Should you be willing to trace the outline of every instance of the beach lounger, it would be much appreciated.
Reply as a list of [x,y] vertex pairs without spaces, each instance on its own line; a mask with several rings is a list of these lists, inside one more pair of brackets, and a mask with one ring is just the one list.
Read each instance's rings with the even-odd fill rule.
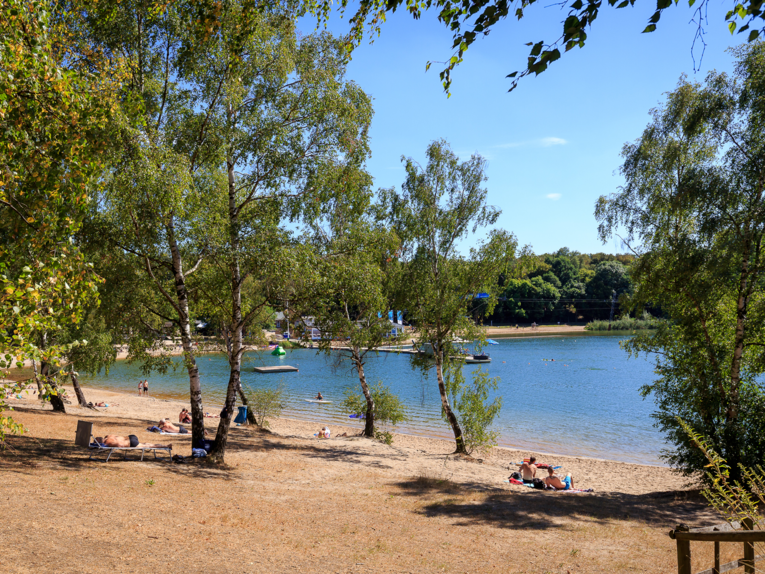
[[127,459],[127,451],[141,451],[141,456],[140,460],[143,462],[145,451],[153,451],[154,458],[157,459],[157,450],[166,450],[169,456],[168,460],[172,460],[172,445],[165,447],[113,447],[100,444],[95,441],[92,432],[93,422],[78,421],[78,423],[75,440],[76,445],[84,448],[88,448],[90,452],[90,459],[92,460],[94,456],[103,453],[107,454],[105,462],[108,462],[114,451],[125,451],[124,458]]

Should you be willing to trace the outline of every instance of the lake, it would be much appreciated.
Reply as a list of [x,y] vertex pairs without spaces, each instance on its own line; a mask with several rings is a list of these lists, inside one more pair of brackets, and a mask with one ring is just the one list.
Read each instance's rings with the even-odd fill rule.
[[[619,341],[626,337],[609,334],[503,339],[485,349],[491,353],[492,363],[482,366],[492,376],[501,377],[497,393],[503,397],[502,411],[494,426],[501,434],[500,445],[545,452],[649,464],[661,464],[659,453],[665,445],[650,416],[655,406],[650,398],[642,400],[638,388],[654,379],[652,363],[644,358],[630,359],[619,347]],[[268,352],[246,353],[241,383],[252,388],[284,385],[287,391],[284,416],[323,424],[338,423],[361,426],[350,421],[340,405],[345,387],[358,388],[358,377],[348,364],[334,367],[335,356],[317,355],[314,349],[288,350],[285,357],[274,357]],[[368,359],[366,372],[369,383],[381,380],[400,396],[408,409],[409,421],[396,427],[396,431],[452,439],[451,429],[440,417],[440,402],[434,370],[426,376],[412,368],[409,355],[381,353]],[[211,411],[221,408],[228,379],[228,364],[224,355],[203,355],[198,358],[203,388],[204,408]],[[107,375],[83,376],[83,383],[126,392],[136,392],[138,379],[144,378],[137,366],[120,360]],[[188,399],[188,377],[177,357],[178,371],[148,376],[152,396]],[[253,366],[290,365],[300,368],[297,373],[261,374],[253,372]],[[318,390],[334,404],[306,403],[305,399],[314,398]],[[466,378],[480,365],[464,365]]]

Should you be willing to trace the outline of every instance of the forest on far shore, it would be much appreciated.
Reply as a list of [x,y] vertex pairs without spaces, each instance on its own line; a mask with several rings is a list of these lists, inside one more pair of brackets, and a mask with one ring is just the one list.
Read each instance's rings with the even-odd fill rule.
[[[535,256],[534,270],[519,279],[505,279],[499,301],[492,314],[485,317],[484,322],[498,324],[538,322],[587,322],[610,319],[613,305],[615,319],[623,315],[624,297],[633,291],[629,268],[636,258],[631,254],[581,253],[564,247],[552,253]],[[480,316],[483,303],[478,299],[474,306],[474,313]]]

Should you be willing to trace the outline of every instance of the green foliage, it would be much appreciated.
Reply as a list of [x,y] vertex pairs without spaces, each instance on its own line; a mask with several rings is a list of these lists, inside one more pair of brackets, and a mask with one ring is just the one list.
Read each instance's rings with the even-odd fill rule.
[[246,393],[248,401],[248,406],[254,415],[257,425],[262,428],[268,428],[269,424],[268,419],[278,418],[281,414],[283,406],[282,405],[286,392],[284,385],[280,385],[275,388],[266,388],[252,389],[248,387]]
[[[635,259],[633,255],[585,254],[562,248],[554,253],[530,257],[528,274],[523,279],[504,279],[502,297],[494,312],[484,320],[499,324],[504,322],[579,321],[590,321],[610,318],[612,291],[616,291],[621,300],[633,291],[628,269]],[[618,299],[614,311],[621,315],[622,302]]]
[[666,320],[651,333],[641,332],[621,344],[632,354],[647,353],[655,359],[657,379],[641,389],[645,396],[652,395],[657,403],[656,422],[674,448],[665,453],[667,461],[690,475],[703,468],[705,460],[678,422],[679,416],[730,464],[731,479],[741,480],[741,465],[751,469],[765,458],[765,395],[761,378],[765,370],[765,263],[762,248],[765,238],[765,126],[765,44],[759,42],[734,50],[737,60],[734,76],[711,72],[703,86],[682,79],[663,106],[652,111],[653,120],[638,140],[624,146],[622,172],[627,183],[618,194],[600,198],[596,213],[604,242],[618,231],[640,256],[629,271],[636,289],[629,303],[635,310],[659,301]]
[[[77,324],[82,320],[85,308],[96,303],[99,280],[72,239],[79,229],[93,191],[104,166],[104,153],[109,145],[105,127],[115,101],[114,78],[106,75],[102,60],[95,55],[87,71],[66,67],[71,63],[60,49],[63,31],[53,24],[50,4],[43,1],[4,0],[0,6],[0,120],[3,126],[3,136],[0,140],[0,327],[0,378],[14,365],[21,365],[27,358],[58,366],[69,347],[61,344],[43,344],[46,335]],[[0,429],[18,432],[20,427],[5,415],[0,421]],[[119,64],[115,62],[110,74],[119,75]],[[7,408],[0,397],[0,413]]]
[[[485,160],[476,154],[462,163],[444,140],[432,142],[427,150],[428,163],[423,169],[411,159],[404,159],[407,175],[400,194],[393,189],[380,191],[382,202],[387,208],[387,218],[402,241],[400,256],[402,262],[400,300],[411,323],[415,326],[420,345],[432,348],[436,373],[444,414],[454,433],[457,452],[466,452],[459,422],[449,403],[448,359],[454,352],[454,337],[459,336],[470,341],[482,336],[482,330],[467,316],[475,293],[487,292],[486,312],[491,313],[496,304],[500,286],[500,277],[512,277],[522,269],[523,256],[516,260],[517,240],[511,233],[493,227],[501,212],[486,203],[487,190],[482,186],[485,180]],[[488,240],[480,242],[465,256],[459,252],[457,243],[484,227],[492,227],[488,233]]]
[[614,291],[619,295],[623,293],[628,292],[631,286],[627,271],[624,265],[616,261],[605,261],[600,263],[596,266],[594,275],[587,285],[587,294],[590,299],[598,299],[604,301],[610,300]]
[[624,317],[611,322],[607,321],[591,321],[585,326],[585,330],[592,331],[624,331],[657,329],[661,323],[661,320],[652,317],[646,311],[640,319],[629,317]]
[[392,445],[393,441],[393,434],[387,431],[383,431],[375,430],[374,435],[376,440],[380,441],[387,445]]
[[[375,429],[378,423],[384,426],[394,426],[407,420],[406,410],[399,397],[380,381],[369,386],[369,390],[375,405]],[[351,414],[362,415],[367,414],[367,403],[364,395],[353,389],[344,389],[344,399],[342,403],[343,411]]]
[[[350,4],[356,10],[349,19],[351,46],[356,46],[362,41],[367,27],[371,36],[379,34],[387,13],[403,7],[416,19],[420,19],[425,11],[432,10],[438,19],[452,34],[452,56],[441,59],[447,64],[439,74],[446,92],[450,88],[452,71],[462,62],[465,53],[475,40],[490,33],[494,27],[507,18],[523,19],[538,0],[524,0],[520,3],[510,3],[505,0],[362,0],[357,3],[340,0],[340,12],[344,13]],[[555,23],[560,26],[560,36],[553,42],[543,40],[528,42],[529,52],[525,69],[507,74],[512,80],[511,91],[516,87],[519,80],[528,75],[539,75],[571,49],[584,47],[592,26],[604,5],[604,0],[567,0],[560,5],[565,14],[563,18],[555,14]],[[751,42],[763,35],[765,15],[759,0],[743,0],[725,15],[726,26],[732,34],[737,28],[739,21],[738,33],[748,32],[747,41]],[[642,33],[654,32],[664,10],[680,3],[667,0],[660,0]],[[314,0],[306,5],[320,22],[327,21],[332,4],[329,0]],[[637,0],[606,0],[607,5],[618,9],[634,5]],[[688,0],[689,9],[697,0]],[[703,4],[692,9],[702,10]],[[427,70],[433,62],[427,62]]]
[[750,469],[740,464],[739,472],[741,481],[731,479],[731,469],[725,459],[718,454],[707,439],[695,431],[685,422],[678,418],[678,424],[686,432],[692,443],[703,455],[709,464],[704,465],[705,470],[704,475],[706,487],[701,491],[712,507],[729,522],[750,520],[753,526],[757,527],[763,523],[763,517],[760,510],[765,504],[765,471],[759,463]]
[[[471,454],[475,451],[485,451],[495,446],[500,432],[491,430],[491,426],[501,410],[502,397],[497,396],[492,401],[488,402],[490,392],[498,390],[499,377],[492,378],[480,368],[472,373],[471,383],[465,383],[463,371],[464,366],[463,361],[455,359],[448,362],[446,373],[447,388],[459,420],[467,454]],[[442,408],[442,416],[446,418],[445,414]]]

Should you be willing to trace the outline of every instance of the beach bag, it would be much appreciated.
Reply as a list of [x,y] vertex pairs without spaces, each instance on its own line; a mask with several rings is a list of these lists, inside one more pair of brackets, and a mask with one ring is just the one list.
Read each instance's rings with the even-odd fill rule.
[[513,472],[509,478],[521,481],[522,481],[522,476],[520,472]]
[[539,489],[544,490],[545,488],[545,484],[542,479],[536,478],[535,477],[532,481],[534,490],[535,489]]

